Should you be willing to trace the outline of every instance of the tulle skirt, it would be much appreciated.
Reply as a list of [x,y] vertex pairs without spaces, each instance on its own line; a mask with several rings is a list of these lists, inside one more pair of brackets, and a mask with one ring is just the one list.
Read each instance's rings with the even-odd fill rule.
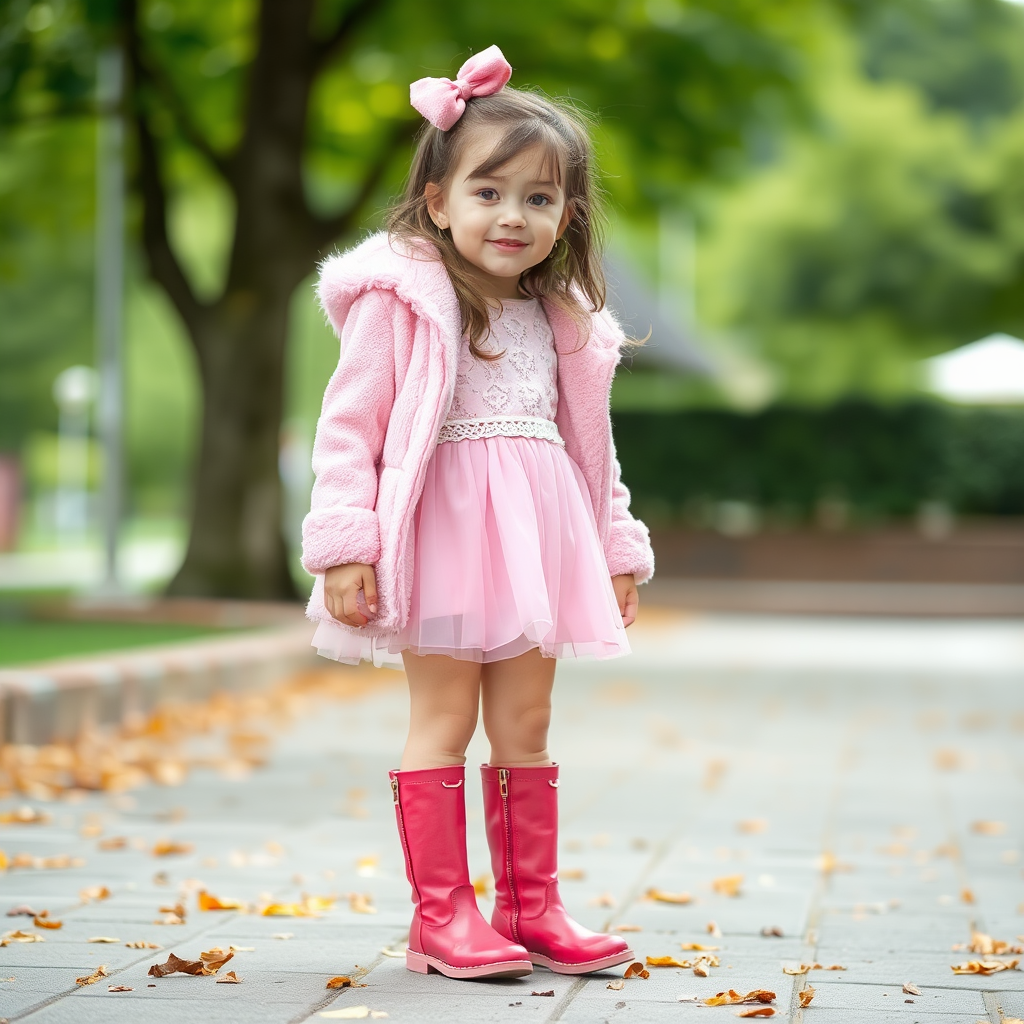
[[438,444],[428,464],[424,489],[415,513],[414,575],[409,619],[403,630],[386,637],[363,636],[332,621],[320,622],[312,642],[319,654],[352,665],[364,660],[379,666],[403,668],[401,652],[446,655],[456,659],[485,663],[514,657],[536,647],[544,657],[609,659],[631,653],[599,539],[587,484],[581,470],[561,445],[537,437],[497,436]]

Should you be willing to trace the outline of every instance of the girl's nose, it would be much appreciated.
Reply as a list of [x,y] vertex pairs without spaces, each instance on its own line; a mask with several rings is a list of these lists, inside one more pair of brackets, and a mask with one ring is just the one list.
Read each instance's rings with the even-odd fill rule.
[[499,224],[506,226],[525,226],[526,221],[525,216],[519,204],[510,204],[503,206],[499,214]]

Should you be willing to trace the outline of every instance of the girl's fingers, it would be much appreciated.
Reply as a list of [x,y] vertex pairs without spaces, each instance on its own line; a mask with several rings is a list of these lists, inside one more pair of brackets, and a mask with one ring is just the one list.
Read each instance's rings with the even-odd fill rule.
[[377,609],[376,605],[377,597],[375,574],[371,568],[362,576],[362,586],[365,601],[371,613],[376,613]]
[[356,595],[357,591],[355,587],[351,587],[346,589],[343,600],[343,615],[341,620],[352,626],[359,627],[363,626],[368,620],[358,611]]
[[626,593],[625,606],[625,611],[623,615],[623,623],[626,628],[635,621],[638,606],[638,594],[636,589],[632,588]]

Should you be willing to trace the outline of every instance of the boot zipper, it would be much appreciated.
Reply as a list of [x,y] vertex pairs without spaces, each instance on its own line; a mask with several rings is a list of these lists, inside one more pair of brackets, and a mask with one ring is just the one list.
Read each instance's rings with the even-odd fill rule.
[[416,902],[419,903],[419,895],[412,866],[412,859],[409,851],[407,838],[404,826],[404,818],[399,797],[399,787],[397,779],[390,779],[393,794],[393,798],[397,813],[398,826],[411,884],[416,898]]
[[519,906],[515,886],[512,856],[512,834],[508,796],[508,785],[509,773],[507,769],[499,769],[499,788],[502,802],[505,832],[505,850],[506,876],[512,904],[510,925],[513,939],[519,942],[518,923]]

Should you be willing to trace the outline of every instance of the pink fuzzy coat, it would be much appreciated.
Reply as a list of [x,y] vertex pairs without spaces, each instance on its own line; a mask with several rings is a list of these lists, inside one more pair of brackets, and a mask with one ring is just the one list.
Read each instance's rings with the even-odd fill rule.
[[[453,398],[462,331],[459,305],[448,275],[440,261],[396,251],[382,232],[322,263],[318,289],[320,303],[341,341],[340,361],[326,389],[313,450],[314,484],[310,511],[303,523],[303,567],[316,578],[306,615],[313,620],[331,619],[323,600],[325,570],[335,565],[356,562],[374,564],[378,588],[377,617],[361,629],[340,625],[358,635],[385,635],[401,630],[408,618],[413,578],[414,513],[424,485],[426,468]],[[582,349],[572,319],[545,302],[558,356],[558,397],[556,421],[568,454],[576,461],[586,479],[610,575],[633,573],[640,584],[653,576],[654,560],[646,526],[628,514],[629,493],[621,481],[612,438],[609,408],[611,384],[624,335],[608,312],[594,313],[589,341]]]

